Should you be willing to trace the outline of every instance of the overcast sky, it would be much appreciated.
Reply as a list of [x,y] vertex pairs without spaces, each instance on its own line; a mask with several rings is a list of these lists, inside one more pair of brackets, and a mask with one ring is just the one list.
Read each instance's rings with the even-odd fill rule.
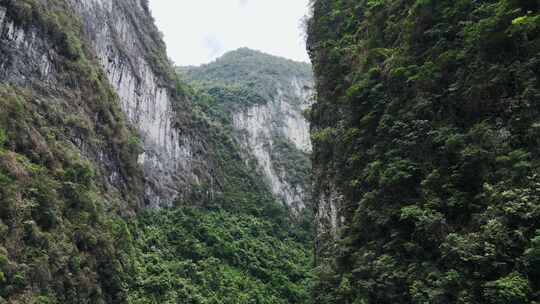
[[163,33],[167,45],[168,55],[174,60],[177,65],[197,65],[210,62],[228,51],[243,47],[247,47],[268,53],[300,61],[309,61],[304,44],[300,21],[307,12],[307,6],[308,0],[161,0],[149,0],[150,6],[158,27]]

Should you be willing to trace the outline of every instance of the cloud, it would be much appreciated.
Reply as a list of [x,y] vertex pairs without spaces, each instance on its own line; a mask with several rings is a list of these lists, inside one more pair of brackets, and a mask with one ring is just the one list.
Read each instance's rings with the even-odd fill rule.
[[308,0],[189,0],[175,1],[149,0],[150,6],[159,28],[164,34],[168,52],[177,65],[197,65],[210,62],[227,51],[243,47],[247,47],[268,53],[297,60],[309,61],[301,36],[301,31],[298,25],[300,20],[308,11]]
[[223,53],[224,49],[224,47],[222,41],[214,34],[208,34],[206,35],[205,35],[202,42],[202,46],[208,51],[208,56],[210,60],[215,59],[213,58],[217,57]]

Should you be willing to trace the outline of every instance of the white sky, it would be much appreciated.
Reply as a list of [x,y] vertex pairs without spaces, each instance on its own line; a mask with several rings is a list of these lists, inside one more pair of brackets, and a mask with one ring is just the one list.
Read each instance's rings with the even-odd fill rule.
[[169,55],[177,65],[197,65],[210,62],[228,51],[246,47],[299,61],[310,61],[306,51],[300,26],[302,17],[307,14],[307,0],[150,0],[149,3],[158,27],[163,33]]

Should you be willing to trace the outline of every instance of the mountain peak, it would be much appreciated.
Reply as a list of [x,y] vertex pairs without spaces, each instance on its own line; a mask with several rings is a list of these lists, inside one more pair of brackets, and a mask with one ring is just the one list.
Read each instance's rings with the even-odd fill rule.
[[307,63],[293,60],[283,57],[274,55],[257,50],[246,47],[242,47],[235,50],[229,51],[224,54],[220,57],[215,60],[216,61],[232,59],[236,59],[259,58],[265,58],[269,60],[283,61],[297,64],[310,65]]

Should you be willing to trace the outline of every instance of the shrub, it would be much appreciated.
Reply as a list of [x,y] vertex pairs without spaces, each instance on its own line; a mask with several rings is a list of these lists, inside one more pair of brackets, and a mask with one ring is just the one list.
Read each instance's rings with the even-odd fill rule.
[[494,282],[487,283],[486,286],[485,295],[489,302],[493,304],[529,304],[528,297],[531,291],[528,280],[518,273],[513,273]]
[[535,276],[540,277],[540,230],[536,230],[536,236],[532,239],[530,248],[526,250],[525,255],[525,259],[528,267],[528,271],[531,275]]
[[0,148],[4,146],[6,143],[8,139],[6,133],[3,129],[0,128]]

